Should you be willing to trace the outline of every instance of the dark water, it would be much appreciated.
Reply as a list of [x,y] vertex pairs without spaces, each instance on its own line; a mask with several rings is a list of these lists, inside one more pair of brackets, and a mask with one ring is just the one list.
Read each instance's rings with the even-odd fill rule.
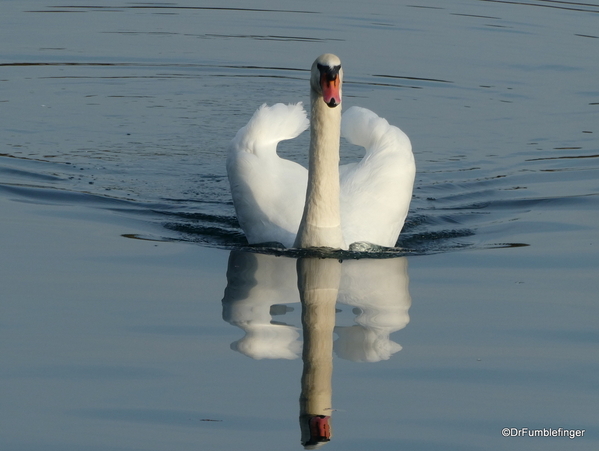
[[[345,74],[344,104],[368,107],[403,129],[412,139],[418,170],[410,214],[398,243],[400,259],[345,261],[340,267],[335,323],[332,438],[327,449],[572,449],[597,449],[598,291],[597,223],[599,206],[599,3],[548,1],[432,1],[419,2],[231,2],[213,7],[195,2],[95,4],[91,3],[3,2],[0,6],[0,228],[1,339],[3,356],[0,437],[3,450],[301,449],[299,426],[303,335],[295,259],[237,252],[246,244],[235,218],[224,167],[227,143],[261,103],[308,101],[307,69],[318,54],[331,51],[343,58]],[[586,429],[584,438],[502,438],[502,427]],[[307,134],[281,146],[282,156],[306,163]],[[361,150],[347,146],[341,158],[351,162]]]
[[[419,168],[412,214],[399,244],[412,251],[424,253],[475,244],[494,245],[476,238],[490,226],[512,221],[539,202],[595,202],[597,145],[596,132],[599,92],[592,74],[597,67],[597,39],[591,32],[598,6],[554,2],[527,4],[496,2],[465,2],[446,9],[435,4],[419,6],[404,5],[385,19],[385,6],[369,13],[351,7],[347,16],[331,16],[327,11],[224,7],[215,8],[183,4],[125,4],[118,7],[48,5],[37,1],[24,10],[19,4],[7,6],[3,67],[4,153],[3,173],[10,177],[5,182],[81,192],[151,205],[151,209],[178,237],[213,245],[243,245],[231,206],[223,162],[228,141],[261,102],[307,100],[306,70],[315,53],[328,48],[347,57],[347,103],[369,106],[408,132],[412,139]],[[306,136],[283,147],[283,154],[304,163]],[[64,30],[49,34],[48,42],[22,29],[24,25]],[[74,19],[88,27],[85,35],[67,27]],[[378,41],[390,44],[390,48],[371,50]],[[357,151],[350,149],[343,156],[350,161]],[[539,16],[528,23],[520,14]],[[331,28],[326,17],[338,19]],[[39,161],[35,168],[23,160]]]

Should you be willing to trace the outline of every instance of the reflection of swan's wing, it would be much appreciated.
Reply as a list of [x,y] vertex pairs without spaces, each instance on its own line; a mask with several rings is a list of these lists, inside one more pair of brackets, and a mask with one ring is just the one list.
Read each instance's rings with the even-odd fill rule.
[[338,335],[334,349],[338,356],[353,361],[376,361],[389,359],[390,356],[401,349],[400,345],[390,340],[389,334],[405,327],[409,321],[408,311],[411,305],[411,298],[409,292],[409,281],[407,271],[407,258],[401,258],[378,260],[345,260],[342,265],[342,276],[338,302],[356,307],[359,311],[355,320],[358,325],[347,327],[336,327],[335,331]]
[[286,359],[290,360],[298,358],[301,351],[301,343],[298,342],[299,334],[295,329],[288,326],[281,325],[261,324],[248,324],[245,329],[247,334],[241,339],[231,344],[231,349],[257,360],[264,359]]
[[280,158],[276,153],[277,144],[281,141],[295,138],[310,125],[301,103],[293,105],[276,104],[270,107],[263,105],[257,110],[246,126],[240,129],[230,146],[227,161],[227,169],[233,200],[240,225],[244,231],[249,243],[259,243],[271,241],[277,241],[289,248],[293,245],[301,219],[305,201],[307,181],[307,170],[297,163]]
[[360,107],[351,107],[343,114],[341,135],[352,143],[366,148],[366,154],[359,163],[342,166],[340,170],[341,192],[341,220],[344,238],[347,244],[364,241],[390,247],[394,247],[408,212],[415,175],[415,165],[409,138],[399,128],[392,126],[384,119],[379,117],[371,111]]
[[409,321],[408,311],[411,305],[411,298],[409,292],[409,279],[407,269],[407,257],[387,259],[373,259],[347,260],[343,262],[339,302],[360,308],[361,312],[356,319],[357,323],[366,327],[382,327],[397,330],[404,328]]
[[294,359],[299,357],[301,345],[297,328],[283,324],[273,324],[271,310],[272,304],[300,302],[296,282],[296,267],[294,259],[234,251],[230,254],[227,276],[228,283],[223,300],[223,319],[245,331],[246,335],[231,345],[233,349],[255,359],[270,358]]
[[387,360],[394,354],[402,349],[402,346],[389,339],[389,334],[387,331],[370,329],[357,325],[346,327],[336,327],[335,331],[338,337],[334,345],[335,352],[338,356],[347,360],[358,362],[377,362],[383,360]]

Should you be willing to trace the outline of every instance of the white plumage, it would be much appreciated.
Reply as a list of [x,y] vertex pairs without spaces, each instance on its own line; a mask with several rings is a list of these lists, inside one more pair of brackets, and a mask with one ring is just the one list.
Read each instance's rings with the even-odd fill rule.
[[309,124],[302,103],[292,105],[277,104],[270,107],[263,105],[257,110],[246,126],[239,130],[230,147],[227,162],[227,170],[233,199],[239,223],[250,244],[269,242],[280,242],[286,247],[292,247],[301,221],[306,194],[307,180],[307,170],[299,164],[279,157],[276,152],[277,145],[280,141],[294,138],[308,128]]
[[[283,140],[294,138],[310,126],[302,103],[291,105],[278,104],[271,106],[262,105],[232,141],[227,160],[227,169],[233,199],[239,222],[250,244],[278,241],[288,248],[296,245],[296,238],[307,202],[308,170],[299,164],[279,157],[276,152],[277,144]],[[335,242],[330,247],[346,247],[352,243],[363,242],[390,247],[395,245],[408,212],[415,174],[415,165],[409,138],[399,129],[365,108],[351,107],[342,116],[341,135],[349,141],[366,149],[365,156],[358,162],[346,165],[328,172],[323,169],[320,179],[310,183],[338,183],[340,208],[324,206],[323,211],[339,218],[344,243],[340,245]],[[323,95],[318,89],[320,81],[326,79],[322,68],[336,67],[339,72],[339,100],[341,96],[341,71],[335,55],[324,55],[315,61],[312,71],[312,104],[311,167],[318,165],[321,158],[313,156],[318,152],[329,154],[337,153],[337,166],[339,147],[318,149],[319,140],[329,143],[336,132],[338,143],[339,124],[328,116],[340,114],[340,107],[325,101],[326,108],[322,109]],[[318,216],[308,216],[309,227],[318,221]],[[329,201],[318,198],[310,201],[325,203]],[[327,215],[327,228],[332,219]]]
[[415,174],[415,164],[410,141],[407,135],[368,109],[357,107],[351,107],[342,115],[341,135],[351,143],[364,147],[366,152],[362,160],[356,163],[340,166],[340,177],[341,220],[343,236],[347,243],[364,242],[390,247],[395,246],[409,210]]

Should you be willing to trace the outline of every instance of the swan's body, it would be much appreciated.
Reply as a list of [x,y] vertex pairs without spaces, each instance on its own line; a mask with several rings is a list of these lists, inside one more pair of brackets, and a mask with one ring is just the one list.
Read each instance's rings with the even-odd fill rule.
[[277,104],[271,107],[263,105],[258,109],[246,126],[239,130],[231,145],[227,161],[227,171],[238,220],[250,244],[269,242],[280,242],[286,247],[293,246],[302,215],[305,200],[308,175],[306,168],[294,162],[278,157],[276,147],[280,141],[295,138],[310,125],[301,103],[296,105]]
[[[390,247],[395,245],[408,211],[415,174],[415,166],[409,138],[400,130],[367,109],[355,107],[348,109],[341,120],[341,94],[342,72],[338,57],[326,54],[318,58],[312,67],[311,84],[311,131],[309,171],[299,164],[277,157],[276,148],[279,141],[294,138],[309,126],[301,104],[289,105],[277,104],[271,107],[263,105],[237,134],[231,144],[227,161],[227,169],[234,203],[239,222],[250,244],[277,241],[288,247],[328,247],[345,249],[352,243],[363,242]],[[362,161],[339,167],[339,135],[367,149]]]
[[341,202],[341,215],[343,235],[347,243],[366,242],[383,246],[394,247],[407,216],[412,194],[415,172],[415,165],[409,138],[398,128],[391,125],[371,111],[360,107],[351,107],[344,113],[342,123],[342,136],[353,144],[360,145],[366,149],[366,153],[360,162],[341,166],[340,170]]

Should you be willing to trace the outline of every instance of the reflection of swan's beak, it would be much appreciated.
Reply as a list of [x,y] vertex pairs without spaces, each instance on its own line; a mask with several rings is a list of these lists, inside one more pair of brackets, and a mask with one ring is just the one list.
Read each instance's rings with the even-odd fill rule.
[[310,433],[309,440],[302,444],[308,449],[318,447],[317,445],[330,441],[331,435],[330,425],[329,424],[330,416],[320,415],[316,415],[308,418],[308,424]]

